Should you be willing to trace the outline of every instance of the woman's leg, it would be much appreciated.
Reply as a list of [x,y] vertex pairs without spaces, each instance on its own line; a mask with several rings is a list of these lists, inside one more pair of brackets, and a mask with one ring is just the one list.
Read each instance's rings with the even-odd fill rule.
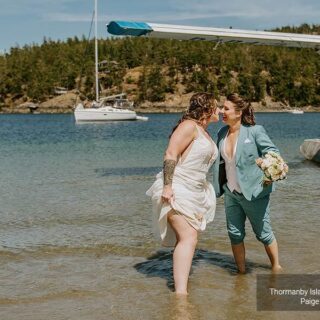
[[266,251],[271,263],[272,267],[272,271],[277,272],[282,270],[282,269],[279,263],[278,245],[273,233],[271,226],[270,217],[270,195],[266,195],[268,196],[251,201],[244,200],[244,205],[246,208],[246,212],[251,224],[254,231],[258,240],[264,244]]
[[239,273],[243,274],[246,272],[245,257],[245,249],[244,242],[242,242],[242,243],[234,245],[232,243],[232,249],[234,257],[238,270]]
[[274,239],[271,244],[267,245],[265,245],[265,249],[267,253],[271,263],[273,272],[278,272],[282,270],[282,268],[279,262],[278,245],[276,239]]
[[246,216],[238,199],[242,196],[233,194],[228,190],[230,189],[225,189],[225,200],[224,198],[225,206],[226,218],[228,234],[230,239],[235,262],[237,266],[239,273],[246,273],[245,258],[245,247],[243,242],[245,235],[245,224]]
[[177,242],[174,250],[173,257],[173,273],[175,286],[175,290],[177,294],[187,294],[187,289],[188,279],[194,254],[195,249],[197,242],[197,231],[191,226],[187,222],[184,217],[178,214],[173,214],[172,211],[168,215],[168,221],[175,233],[177,238]]

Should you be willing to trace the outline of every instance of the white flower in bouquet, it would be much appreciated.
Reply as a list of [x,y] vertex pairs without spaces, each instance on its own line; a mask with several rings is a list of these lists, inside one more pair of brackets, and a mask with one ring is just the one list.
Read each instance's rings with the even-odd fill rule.
[[288,172],[288,166],[280,155],[272,151],[267,152],[264,157],[256,159],[256,163],[261,169],[264,173],[263,183],[264,182],[272,182],[285,179]]

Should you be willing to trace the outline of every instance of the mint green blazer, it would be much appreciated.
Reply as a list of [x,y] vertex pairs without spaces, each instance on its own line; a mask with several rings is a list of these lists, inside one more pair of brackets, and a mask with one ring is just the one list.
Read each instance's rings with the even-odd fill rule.
[[[250,201],[256,198],[260,198],[270,193],[274,190],[274,184],[266,186],[262,185],[263,176],[263,172],[257,165],[255,161],[258,157],[261,157],[269,151],[280,152],[272,142],[262,125],[247,126],[241,125],[235,156],[236,158],[236,169],[238,182],[245,198]],[[224,162],[223,158],[221,156],[221,149],[224,140],[228,132],[229,126],[224,126],[218,133],[217,145],[219,150],[217,159],[214,164],[213,169],[213,183],[217,198],[220,197],[224,192],[222,187],[226,182]]]

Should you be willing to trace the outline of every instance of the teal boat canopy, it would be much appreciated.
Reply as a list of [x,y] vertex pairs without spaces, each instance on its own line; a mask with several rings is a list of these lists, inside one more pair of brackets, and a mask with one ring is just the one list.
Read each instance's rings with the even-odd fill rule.
[[113,35],[132,36],[145,36],[153,38],[200,41],[200,40],[217,42],[222,43],[246,43],[256,45],[267,45],[287,47],[308,48],[313,48],[320,51],[320,35],[299,34],[264,31],[258,31],[234,29],[204,27],[162,24],[141,22],[119,21],[111,21],[107,26],[108,32]]
[[107,25],[107,29],[110,34],[116,35],[120,35],[137,36],[145,35],[153,31],[153,30],[147,23],[141,22],[118,21],[117,21],[112,21]]

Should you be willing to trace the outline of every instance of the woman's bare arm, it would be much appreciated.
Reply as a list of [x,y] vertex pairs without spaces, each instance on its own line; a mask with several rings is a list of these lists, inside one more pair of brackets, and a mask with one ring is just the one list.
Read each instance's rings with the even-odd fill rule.
[[186,148],[187,148],[196,136],[196,126],[195,121],[187,120],[182,122],[174,132],[171,137],[167,148],[164,157],[163,170],[164,188],[162,197],[164,201],[169,201],[173,194],[171,186],[172,186],[173,175],[178,159]]

